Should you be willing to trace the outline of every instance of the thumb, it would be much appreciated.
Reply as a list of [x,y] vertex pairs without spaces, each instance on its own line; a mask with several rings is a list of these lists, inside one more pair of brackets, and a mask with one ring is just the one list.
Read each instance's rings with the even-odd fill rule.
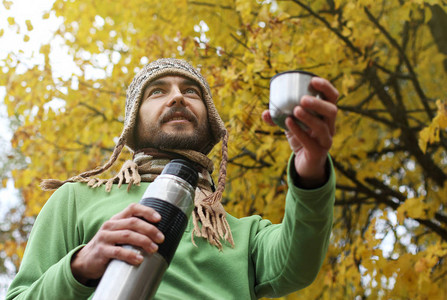
[[269,110],[264,110],[262,114],[262,118],[264,121],[265,122],[271,126],[276,126],[276,125],[273,121]]

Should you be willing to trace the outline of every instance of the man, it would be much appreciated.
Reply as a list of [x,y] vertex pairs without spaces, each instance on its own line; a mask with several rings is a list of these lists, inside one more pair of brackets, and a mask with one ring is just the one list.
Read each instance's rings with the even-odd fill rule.
[[[156,294],[155,299],[253,299],[264,296],[277,297],[305,287],[314,281],[326,253],[331,228],[335,183],[335,177],[328,155],[335,129],[337,91],[327,80],[313,77],[312,87],[324,95],[325,101],[307,95],[301,99],[301,107],[294,108],[294,116],[308,126],[309,130],[304,132],[290,117],[285,121],[289,129],[286,134],[293,152],[288,168],[288,190],[283,223],[274,225],[258,216],[237,219],[225,213],[220,201],[225,184],[228,133],[214,105],[207,82],[197,70],[184,61],[175,59],[160,59],[150,64],[137,74],[127,92],[124,128],[111,157],[104,166],[81,174],[64,181],[48,180],[43,183],[44,188],[59,188],[48,201],[37,218],[28,242],[21,267],[8,292],[7,299],[85,299],[91,296],[111,259],[119,259],[133,265],[141,264],[142,256],[118,246],[123,243],[137,246],[153,254],[165,238],[155,225],[161,218],[154,209],[137,204],[148,185],[170,159],[181,156],[193,160],[201,169],[199,186],[196,190],[195,209],[173,259]],[[116,160],[125,144],[135,151],[134,160],[126,162],[117,176],[108,180],[92,178],[109,168]],[[222,160],[216,189],[210,177],[213,163],[205,156],[222,139]],[[265,111],[262,117],[269,124],[273,125],[269,112]],[[314,111],[323,117],[317,118],[306,110]],[[128,189],[118,188],[126,182]]]

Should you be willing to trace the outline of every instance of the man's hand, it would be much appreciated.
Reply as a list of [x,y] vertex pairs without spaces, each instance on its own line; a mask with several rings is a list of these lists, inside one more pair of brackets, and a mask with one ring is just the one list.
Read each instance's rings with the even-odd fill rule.
[[133,265],[137,265],[141,263],[143,259],[141,255],[132,250],[124,248],[118,245],[131,245],[139,247],[150,253],[155,253],[158,249],[157,243],[161,243],[165,240],[163,234],[152,223],[160,222],[161,216],[153,209],[140,204],[133,203],[121,212],[117,214],[103,224],[100,229],[85,247],[75,254],[71,263],[71,269],[74,276],[78,281],[84,284],[89,280],[99,279],[104,273],[108,264],[111,259],[118,259]]
[[[285,132],[290,146],[295,155],[295,160],[294,162],[296,171],[299,176],[299,182],[302,187],[309,188],[317,187],[323,184],[327,177],[325,165],[327,160],[327,154],[332,145],[333,137],[335,133],[335,123],[337,111],[336,104],[339,94],[333,85],[328,81],[322,78],[314,77],[311,82],[312,87],[323,95],[324,101],[311,96],[303,96],[300,102],[300,105],[295,107],[292,115],[306,125],[309,129],[303,130],[290,116],[286,119],[285,123],[289,130]],[[270,124],[274,125],[268,109],[262,113],[263,120]],[[308,111],[313,111],[320,116],[314,115]]]

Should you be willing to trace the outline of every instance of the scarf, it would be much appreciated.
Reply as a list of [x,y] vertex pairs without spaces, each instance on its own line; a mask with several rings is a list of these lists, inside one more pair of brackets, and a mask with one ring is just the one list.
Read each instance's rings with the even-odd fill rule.
[[213,162],[205,155],[196,151],[185,155],[184,151],[171,149],[168,151],[149,148],[135,152],[133,160],[128,160],[122,165],[121,169],[114,177],[109,179],[91,178],[86,179],[88,186],[95,188],[105,185],[105,191],[110,192],[114,183],[119,189],[125,182],[128,190],[134,185],[138,185],[142,182],[153,182],[158,175],[160,175],[165,166],[171,159],[178,158],[187,158],[194,163],[199,171],[199,178],[198,185],[195,191],[194,208],[192,213],[193,227],[191,234],[192,243],[195,245],[194,236],[205,238],[211,244],[222,250],[222,242],[227,241],[234,248],[234,243],[230,227],[226,219],[226,212],[220,201],[209,201],[214,198],[212,193],[216,193],[215,187],[210,174],[213,170]]

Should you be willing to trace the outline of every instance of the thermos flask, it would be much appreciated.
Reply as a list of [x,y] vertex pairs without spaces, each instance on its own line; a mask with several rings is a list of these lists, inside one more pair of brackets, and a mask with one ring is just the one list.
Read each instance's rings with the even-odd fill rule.
[[123,246],[138,252],[145,258],[139,266],[134,266],[120,260],[115,259],[110,262],[93,296],[93,300],[133,299],[131,300],[152,299],[160,283],[162,277],[172,259],[186,227],[190,215],[194,207],[194,198],[198,180],[198,173],[189,161],[179,159],[174,159],[167,164],[160,175],[148,187],[139,203],[154,208],[161,216],[161,221],[155,225],[165,236],[164,242],[160,244],[157,253],[150,254],[142,249],[128,245]]

